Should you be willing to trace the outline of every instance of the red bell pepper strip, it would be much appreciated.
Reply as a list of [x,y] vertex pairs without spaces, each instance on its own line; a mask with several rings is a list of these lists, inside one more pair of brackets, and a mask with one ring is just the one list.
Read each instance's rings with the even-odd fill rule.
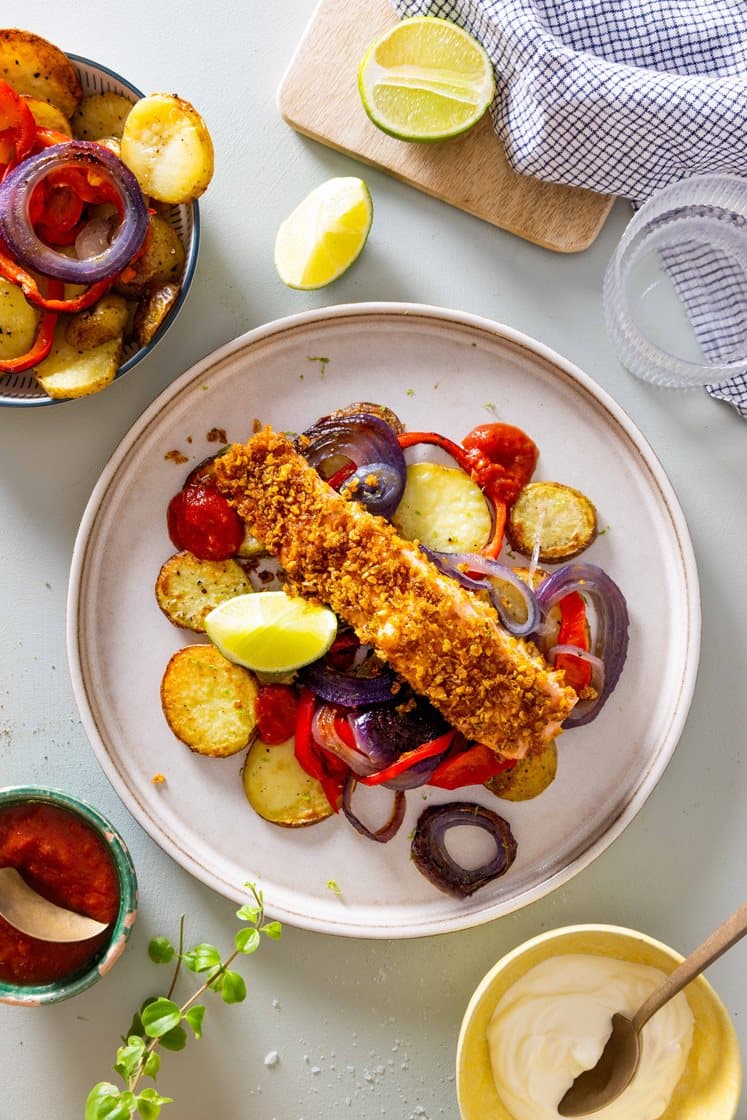
[[335,813],[339,812],[343,786],[349,768],[334,756],[325,751],[315,743],[312,733],[312,723],[317,703],[315,695],[308,689],[300,688],[296,709],[295,738],[295,755],[299,763],[307,774],[319,781],[330,805]]
[[44,296],[34,277],[15,261],[0,245],[0,275],[19,286],[30,303],[44,310],[71,312],[84,310],[100,299],[110,288],[116,277],[107,278],[93,284],[78,296],[68,299]]
[[[0,373],[20,373],[34,367],[48,355],[52,346],[58,316],[56,311],[44,310],[41,315],[35,338],[31,348],[24,354],[14,358],[0,359]],[[61,294],[63,289],[62,283],[57,280],[48,280],[50,293]]]
[[[559,601],[561,621],[558,633],[558,645],[574,645],[584,651],[589,651],[589,641],[586,620],[586,608],[584,599],[578,591],[573,591]],[[571,654],[558,654],[555,659],[555,668],[564,670],[567,682],[578,694],[590,685],[592,674],[591,665],[583,659]]]
[[517,760],[503,758],[484,744],[477,743],[457,753],[451,753],[436,767],[427,784],[440,788],[452,790],[472,785],[481,785],[499,773],[515,766]]
[[395,762],[374,774],[367,777],[362,777],[355,779],[364,784],[373,786],[378,785],[397,777],[417,763],[423,760],[442,753],[446,750],[455,734],[454,729],[449,729],[446,733],[435,739],[427,742],[412,750],[403,753]]
[[17,164],[29,154],[33,146],[36,134],[36,124],[27,103],[4,81],[0,81],[0,165],[8,165],[3,168],[3,173]]

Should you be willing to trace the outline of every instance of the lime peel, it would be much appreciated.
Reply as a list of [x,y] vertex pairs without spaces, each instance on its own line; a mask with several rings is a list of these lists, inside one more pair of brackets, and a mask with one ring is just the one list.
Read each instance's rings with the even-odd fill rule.
[[290,672],[323,657],[333,643],[337,630],[337,618],[331,610],[298,597],[288,595],[283,591],[266,591],[241,595],[225,601],[211,611],[205,618],[205,632],[222,655],[234,663],[258,672],[269,673]]

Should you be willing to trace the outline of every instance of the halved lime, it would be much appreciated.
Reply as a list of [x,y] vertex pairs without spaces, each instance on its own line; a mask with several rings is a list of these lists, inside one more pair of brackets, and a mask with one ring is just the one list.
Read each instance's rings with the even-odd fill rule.
[[363,250],[371,227],[373,212],[371,195],[364,181],[355,177],[340,177],[327,180],[309,194],[279,227],[275,244],[275,266],[282,281],[290,287],[305,290],[320,288],[332,282],[351,266]]
[[297,669],[323,656],[331,646],[337,632],[337,619],[332,611],[298,597],[289,596],[283,591],[264,591],[237,596],[224,602],[210,612],[205,619],[205,629],[208,636],[225,658],[252,670],[268,673],[286,672]]
[[492,64],[483,47],[469,34],[453,23],[436,17],[423,16],[404,20],[386,32],[370,46],[360,66],[358,74],[359,91],[366,113],[379,128],[397,138],[410,141],[438,141],[458,135],[468,130],[483,116],[493,97],[495,88]]

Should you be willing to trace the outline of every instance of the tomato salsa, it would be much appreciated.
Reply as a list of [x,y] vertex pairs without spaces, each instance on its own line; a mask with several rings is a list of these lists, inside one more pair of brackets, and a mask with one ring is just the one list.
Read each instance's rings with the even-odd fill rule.
[[[0,867],[15,867],[31,888],[55,904],[103,922],[111,923],[118,914],[120,895],[116,866],[106,846],[93,829],[73,813],[53,805],[31,802],[0,809]],[[21,985],[39,985],[74,976],[89,967],[101,953],[112,934],[108,929],[96,937],[82,942],[56,943],[40,940],[19,932],[0,916],[0,981]]]

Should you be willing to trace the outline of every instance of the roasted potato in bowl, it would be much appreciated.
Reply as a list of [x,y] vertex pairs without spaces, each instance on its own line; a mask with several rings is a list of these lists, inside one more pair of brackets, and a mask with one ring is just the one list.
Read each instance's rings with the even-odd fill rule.
[[[37,126],[100,143],[118,155],[119,138],[130,106],[144,99],[142,93],[121,77],[89,60],[73,55],[67,56],[38,36],[12,29],[0,30],[0,78],[16,81],[15,73],[6,75],[4,69],[11,66],[20,72],[18,93],[25,101]],[[139,279],[133,274],[134,287],[123,293],[129,307],[124,333],[120,338],[118,358],[113,378],[97,378],[89,385],[82,385],[85,393],[97,391],[132,368],[146,356],[171,325],[189,289],[196,264],[199,238],[199,213],[195,200],[176,204],[151,203],[167,234],[160,233],[150,239],[160,246],[158,258],[148,257],[147,270]],[[74,387],[69,395],[65,384],[58,395],[50,395],[35,374],[36,366],[22,372],[0,371],[0,404],[45,405],[82,394],[77,376],[62,379]],[[49,79],[41,84],[32,78],[46,57],[55,59],[55,68],[49,71]],[[29,348],[12,353],[0,352],[0,360],[21,357]],[[39,321],[35,311],[27,321]],[[71,328],[74,338],[79,326]]]

